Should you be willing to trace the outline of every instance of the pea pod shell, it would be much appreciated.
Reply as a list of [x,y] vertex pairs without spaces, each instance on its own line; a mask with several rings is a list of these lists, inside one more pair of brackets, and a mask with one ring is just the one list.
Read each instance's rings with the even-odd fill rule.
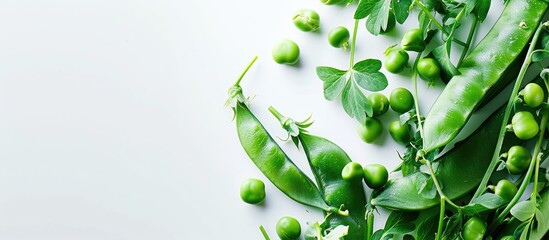
[[[437,160],[439,164],[435,174],[442,185],[444,194],[451,199],[459,198],[474,189],[479,184],[487,169],[495,147],[495,142],[497,141],[504,113],[505,108],[500,108],[475,131],[475,132]],[[389,208],[405,210],[420,210],[429,208],[437,205],[441,202],[438,196],[434,198],[428,198],[421,195],[418,191],[421,187],[421,184],[429,177],[420,172],[416,172],[407,176],[391,181],[372,199],[371,204]],[[503,149],[506,149],[513,145],[519,144],[519,140],[512,134],[507,134],[504,143]]]
[[513,64],[527,45],[537,26],[543,17],[549,4],[542,0],[508,0],[502,14],[496,23],[485,37],[472,51],[458,70],[463,74],[454,76],[449,82],[430,110],[425,120],[424,127],[425,136],[423,140],[423,151],[429,152],[446,145],[458,134],[470,117],[475,109],[483,102],[485,97],[492,94],[492,90],[501,84],[502,76],[506,74],[508,69],[513,67]]
[[299,133],[299,137],[320,190],[329,206],[337,207],[344,205],[345,209],[349,211],[349,216],[343,216],[335,214],[330,215],[325,223],[325,228],[335,227],[339,225],[345,225],[349,226],[349,231],[345,239],[364,239],[364,235],[366,227],[365,213],[366,199],[366,195],[361,181],[350,181],[344,180],[341,176],[341,171],[351,160],[344,150],[332,142],[324,138],[303,133]]
[[297,202],[313,207],[319,208],[327,211],[331,209],[324,200],[320,192],[312,180],[305,175],[289,158],[249,109],[247,106],[239,102],[235,108],[237,131],[241,144],[245,151],[252,161],[265,176],[279,189],[289,197]]

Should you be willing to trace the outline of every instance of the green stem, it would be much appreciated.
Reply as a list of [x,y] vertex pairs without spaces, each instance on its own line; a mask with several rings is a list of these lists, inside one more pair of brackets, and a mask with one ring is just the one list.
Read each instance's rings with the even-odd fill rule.
[[416,116],[418,121],[418,127],[420,134],[420,136],[423,140],[424,136],[423,126],[422,124],[420,110],[419,105],[419,101],[417,79],[418,75],[417,70],[417,65],[420,59],[423,52],[419,52],[417,56],[413,66],[412,67],[412,72],[413,70],[412,76],[414,87],[414,103],[416,112]]
[[541,23],[536,30],[533,37],[528,50],[525,61],[523,63],[516,81],[515,82],[513,90],[507,104],[502,124],[500,128],[498,140],[489,166],[471,201],[471,202],[482,194],[485,190],[488,182],[492,174],[496,167],[499,160],[500,152],[502,148],[504,138],[506,131],[506,127],[509,120],[510,116],[513,106],[514,101],[518,93],[523,79],[530,64],[532,60],[532,53],[535,48],[541,32],[546,23]]
[[372,239],[374,224],[374,216],[371,210],[370,209],[367,213],[367,225],[366,240],[370,240]]
[[440,201],[440,205],[439,220],[437,230],[437,234],[436,232],[435,239],[437,240],[441,239],[441,235],[442,235],[444,219],[445,207],[445,199],[441,198]]
[[241,73],[236,82],[234,85],[234,86],[238,86],[240,83],[244,76],[255,62],[256,61],[258,57],[256,56],[254,56],[254,58],[252,60],[247,66],[242,73]]
[[456,66],[456,67],[460,68],[459,67],[462,63],[470,47],[475,30],[476,31],[479,20],[476,16],[473,21],[466,41],[466,46],[464,46],[463,50],[457,65]]
[[[495,230],[495,228],[499,226],[515,204],[519,201],[529,183],[535,168],[538,167],[539,159],[540,161],[540,156],[541,146],[543,142],[543,138],[547,124],[547,120],[549,120],[549,114],[545,111],[543,114],[541,122],[540,130],[537,141],[535,146],[531,163],[527,172],[517,192],[513,198],[503,211],[501,212],[488,229],[488,234]],[[532,199],[535,204],[535,190],[534,190]]]
[[274,107],[270,106],[269,106],[268,110],[282,123],[285,119],[286,117],[277,111]]
[[356,19],[354,25],[353,33],[352,38],[350,54],[350,59],[349,70],[352,69],[352,68],[354,64],[354,59],[355,49],[357,34],[358,27],[359,21],[360,20]]
[[265,229],[261,224],[259,227],[259,228],[262,234],[265,239],[266,240],[270,240],[270,239]]
[[438,194],[439,194],[441,199],[443,200],[451,206],[458,210],[460,210],[462,207],[459,206],[452,201],[444,194],[437,178],[432,167],[432,166],[431,162],[425,159],[423,159],[425,165],[428,167],[429,173],[433,179],[433,181],[437,190]]
[[444,28],[434,17],[431,13],[429,9],[419,1],[418,0],[414,0],[414,4],[418,6],[429,18],[435,25],[438,29],[442,31],[445,35],[448,35],[448,33]]

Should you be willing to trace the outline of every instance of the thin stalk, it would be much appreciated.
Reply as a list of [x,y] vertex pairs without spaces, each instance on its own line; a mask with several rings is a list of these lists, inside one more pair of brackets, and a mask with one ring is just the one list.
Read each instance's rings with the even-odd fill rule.
[[448,35],[448,33],[444,28],[434,17],[430,12],[431,11],[424,6],[420,1],[416,0],[414,0],[414,4],[418,6],[429,18],[435,25],[436,27],[446,35]]
[[417,80],[418,76],[417,69],[417,65],[419,61],[421,58],[422,52],[419,52],[413,65],[412,70],[413,71],[412,76],[414,87],[414,106],[416,111],[416,115],[418,122],[418,127],[420,134],[421,138],[424,139],[424,132],[421,117],[419,105],[419,100]]
[[255,62],[257,60],[258,56],[254,56],[254,58],[252,60],[247,66],[244,70],[240,75],[234,85],[234,86],[238,86],[245,75],[251,67]]
[[350,54],[350,60],[349,69],[353,69],[352,68],[354,64],[354,59],[355,49],[357,34],[358,27],[359,21],[360,20],[356,19],[354,25],[353,33],[352,38]]
[[532,60],[532,53],[535,48],[541,32],[546,23],[541,23],[536,30],[531,42],[526,56],[527,56],[521,67],[519,74],[515,82],[514,87],[508,102],[505,112],[501,127],[500,128],[498,140],[490,164],[488,168],[471,201],[472,201],[481,195],[485,191],[486,187],[491,175],[496,167],[499,160],[500,152],[502,148],[504,138],[506,131],[506,126],[509,120],[511,112],[513,107],[513,103],[518,93],[523,79],[530,64]]
[[370,240],[372,239],[374,224],[374,216],[371,210],[370,209],[367,213],[367,225],[366,240]]
[[437,240],[441,239],[441,235],[442,235],[444,219],[445,207],[445,199],[441,198],[440,201],[440,205],[439,220],[437,230],[437,234],[436,232],[435,239]]
[[264,225],[260,225],[259,228],[262,234],[265,239],[266,240],[270,240],[270,239],[266,231],[263,226]]
[[457,65],[458,69],[462,63],[470,47],[475,31],[476,31],[479,20],[476,16],[473,21],[466,41],[466,46],[464,46],[463,50]]
[[436,176],[432,167],[432,166],[431,162],[425,159],[424,158],[424,163],[428,168],[430,174],[432,178],[438,193],[439,194],[441,199],[443,200],[451,206],[459,210],[463,207],[459,206],[452,201],[444,194]]
[[[543,142],[543,138],[547,124],[547,120],[549,120],[549,114],[545,111],[543,114],[541,122],[540,130],[533,154],[533,158],[531,162],[528,170],[517,192],[513,198],[503,211],[501,212],[488,229],[488,233],[491,233],[495,228],[501,224],[506,216],[510,211],[515,204],[519,201],[529,183],[535,168],[537,167],[540,159],[541,146]],[[532,192],[533,196],[531,200],[535,199],[535,192]]]

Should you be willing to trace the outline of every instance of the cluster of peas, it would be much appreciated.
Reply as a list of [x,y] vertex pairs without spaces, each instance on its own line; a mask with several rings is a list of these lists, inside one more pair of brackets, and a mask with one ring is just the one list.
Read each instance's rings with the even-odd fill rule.
[[[300,51],[299,46],[293,41],[289,39],[282,39],[273,46],[272,51],[272,56],[274,61],[280,64],[286,64],[291,65],[295,64],[299,61]],[[312,32],[317,31],[320,27],[320,16],[316,11],[308,9],[301,9],[295,13],[292,19],[295,26],[300,30],[306,32]],[[328,41],[333,47],[346,49],[349,45],[350,32],[346,27],[338,26],[330,31],[328,34]]]

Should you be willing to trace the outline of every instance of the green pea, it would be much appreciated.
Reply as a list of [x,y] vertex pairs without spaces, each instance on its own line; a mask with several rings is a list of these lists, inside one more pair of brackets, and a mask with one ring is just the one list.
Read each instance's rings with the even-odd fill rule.
[[401,45],[403,49],[407,51],[411,51],[420,52],[424,50],[426,45],[424,40],[423,31],[422,29],[416,28],[414,29],[408,30],[404,35],[401,41]]
[[513,131],[518,138],[523,140],[527,140],[532,138],[538,134],[539,130],[539,126],[537,122],[531,112],[525,111],[516,112],[511,121]]
[[321,0],[319,1],[326,5],[334,5],[341,4],[349,0]]
[[397,142],[401,144],[406,145],[410,142],[411,138],[411,127],[410,125],[405,123],[406,124],[401,125],[399,120],[395,121],[394,121],[389,124],[389,132],[392,138]]
[[346,27],[340,26],[338,26],[330,31],[328,34],[328,40],[331,46],[335,47],[336,48],[347,48],[349,45],[349,41],[350,35],[349,31]]
[[240,196],[243,201],[250,204],[257,204],[261,202],[265,199],[266,194],[265,193],[265,186],[263,182],[261,180],[253,178],[250,178],[243,181],[240,188]]
[[428,81],[432,81],[436,80],[440,78],[440,68],[437,62],[432,58],[423,58],[418,61],[417,66],[417,70],[421,78]]
[[401,114],[409,111],[413,108],[414,104],[414,99],[412,93],[408,90],[404,88],[396,88],[391,92],[390,97],[390,107],[396,112]]
[[534,83],[528,83],[521,92],[523,96],[524,101],[528,107],[536,108],[542,104],[544,100],[544,92],[543,90],[538,84]]
[[380,93],[373,93],[367,96],[368,101],[372,107],[373,111],[373,116],[378,116],[383,114],[388,111],[389,105],[389,101],[386,96]]
[[463,229],[462,236],[464,240],[482,240],[487,228],[486,223],[481,219],[477,217],[471,217],[466,223]]
[[397,49],[393,49],[386,54],[384,64],[386,70],[392,73],[398,73],[402,72],[407,65],[409,60],[409,56],[407,52],[401,49],[395,50]]
[[494,193],[504,199],[505,202],[510,202],[517,192],[517,188],[513,183],[508,180],[504,179],[501,179],[494,188]]
[[344,180],[361,180],[364,174],[362,166],[359,163],[355,162],[348,162],[350,163],[346,164],[342,171],[341,175]]
[[286,216],[279,219],[276,225],[276,231],[281,240],[294,240],[299,238],[301,234],[301,227],[299,222],[294,218],[289,216]]
[[378,164],[367,164],[369,165],[365,165],[363,170],[364,172],[364,179],[366,183],[367,186],[372,189],[377,189],[382,187],[387,183],[388,179],[388,172],[386,168],[382,165]]
[[301,9],[295,13],[292,19],[295,26],[302,31],[306,32],[315,31],[319,29],[320,27],[320,18],[318,13],[312,10],[308,9]]
[[272,50],[272,56],[274,61],[280,64],[285,64],[292,65],[297,63],[299,59],[300,51],[298,46],[294,41],[287,39],[283,39],[281,40],[275,44]]
[[383,130],[383,126],[381,122],[377,119],[375,118],[367,117],[364,124],[359,124],[358,129],[358,131],[359,135],[364,142],[368,143],[372,143],[377,140],[380,136]]
[[507,154],[507,158],[506,163],[508,169],[510,173],[514,174],[518,174],[522,173],[528,169],[531,159],[531,154],[529,150],[524,147],[517,145],[515,145],[510,148]]

